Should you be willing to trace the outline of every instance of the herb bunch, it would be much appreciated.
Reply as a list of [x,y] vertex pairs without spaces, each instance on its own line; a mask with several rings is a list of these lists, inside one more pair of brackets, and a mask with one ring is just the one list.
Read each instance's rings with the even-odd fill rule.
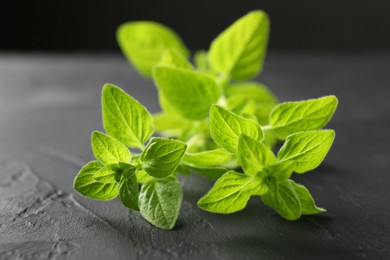
[[[125,23],[118,28],[117,39],[124,54],[140,74],[153,80],[158,90],[162,112],[152,115],[136,100],[114,85],[106,83],[102,92],[102,105],[103,123],[106,133],[92,132],[92,149],[96,159],[84,166],[75,178],[74,187],[81,194],[92,199],[109,200],[119,196],[123,205],[131,210],[139,211],[146,220],[161,229],[172,229],[178,217],[183,195],[176,173],[188,174],[195,173],[217,180],[209,192],[198,201],[198,206],[207,211],[218,213],[231,213],[244,209],[251,196],[260,196],[264,203],[275,210],[284,218],[290,220],[298,219],[302,214],[316,214],[326,210],[317,207],[307,188],[289,179],[293,173],[301,174],[314,169],[320,165],[332,145],[335,135],[334,130],[321,130],[332,117],[337,107],[338,101],[334,95],[301,101],[280,103],[273,93],[264,85],[251,80],[261,72],[266,53],[269,31],[269,17],[262,11],[252,11],[238,20],[225,30],[212,42],[209,51],[197,51],[194,56],[194,65],[188,60],[189,52],[178,35],[169,28],[161,24],[147,21]],[[274,153],[277,142],[284,142],[278,152]],[[161,136],[150,138],[154,134]]]

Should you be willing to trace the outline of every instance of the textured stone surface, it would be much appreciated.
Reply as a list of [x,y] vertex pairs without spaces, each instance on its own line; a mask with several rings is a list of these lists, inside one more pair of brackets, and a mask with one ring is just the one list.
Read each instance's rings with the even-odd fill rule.
[[1,54],[0,60],[0,259],[170,259],[175,258],[198,259],[253,259],[350,258],[390,259],[390,192],[389,185],[390,131],[389,81],[390,55],[333,56],[329,55],[302,56],[293,54],[269,55],[266,67],[259,80],[265,83],[283,100],[298,100],[336,93],[340,101],[339,109],[329,126],[338,132],[332,149],[321,167],[306,175],[294,176],[295,180],[307,186],[319,205],[329,211],[319,216],[306,216],[294,222],[284,220],[262,204],[259,198],[253,197],[245,210],[232,215],[220,215],[203,212],[196,207],[196,201],[212,186],[212,182],[197,176],[182,176],[184,202],[175,230],[167,232],[153,228],[136,213],[130,213],[120,205],[119,201],[102,202],[85,199],[74,192],[72,187],[73,179],[82,165],[93,158],[90,149],[90,133],[94,130],[102,130],[100,107],[100,92],[104,83],[110,82],[120,86],[143,103],[153,112],[158,112],[157,95],[153,83],[138,76],[122,57],[115,55],[39,55]]

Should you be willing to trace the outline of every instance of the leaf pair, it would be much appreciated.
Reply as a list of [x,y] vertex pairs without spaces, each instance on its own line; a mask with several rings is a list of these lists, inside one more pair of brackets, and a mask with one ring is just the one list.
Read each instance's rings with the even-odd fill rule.
[[[197,62],[204,70],[210,64],[213,69],[219,73],[230,76],[237,80],[246,80],[252,78],[258,74],[262,69],[268,41],[269,27],[269,20],[267,15],[262,11],[252,11],[237,21],[217,37],[211,44],[209,53],[200,52],[196,57]],[[141,74],[148,77],[152,75],[154,66],[160,63],[163,53],[167,50],[172,50],[182,56],[187,57],[189,52],[180,38],[173,30],[163,25],[153,22],[144,22],[129,22],[122,25],[118,28],[117,35],[117,39],[120,47],[125,55],[132,63]],[[170,62],[170,58],[165,56],[165,60]]]

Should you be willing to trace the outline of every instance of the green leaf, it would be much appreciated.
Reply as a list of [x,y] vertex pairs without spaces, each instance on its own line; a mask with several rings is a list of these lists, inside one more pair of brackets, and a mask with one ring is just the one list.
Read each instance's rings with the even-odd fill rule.
[[327,96],[316,99],[294,102],[288,102],[280,104],[273,109],[270,115],[269,122],[273,133],[279,138],[283,140],[289,135],[300,131],[317,130],[325,126],[332,117],[338,105],[338,99],[334,96]]
[[93,175],[94,180],[101,183],[116,183],[116,172],[113,168],[113,164],[109,164],[111,165],[106,165],[104,166],[98,171]]
[[279,151],[277,156],[278,160],[283,161],[290,161],[290,160],[295,162],[294,171],[298,173],[303,173],[316,168],[323,161],[331,146],[335,137],[335,132],[332,130],[319,130],[313,131],[301,132],[288,136],[284,144]]
[[135,172],[135,171],[132,172],[134,173],[127,177],[123,176],[118,184],[120,198],[123,205],[128,208],[137,211],[139,211],[138,200],[138,193],[139,195],[137,179]]
[[165,112],[160,113],[156,114],[152,117],[154,118],[155,130],[166,137],[177,137],[181,135],[189,129],[193,128],[193,122],[182,117],[175,115],[169,114]]
[[269,27],[269,22],[268,17],[263,11],[253,11],[238,20],[224,31],[212,42],[208,56],[211,66],[216,70],[220,72],[231,76],[237,80],[244,80],[249,79],[255,76],[261,71],[266,53],[266,49],[268,41]]
[[148,174],[156,178],[162,178],[172,174],[175,172],[186,150],[187,146],[185,143],[175,140],[168,139],[162,138],[152,138],[141,155],[142,167]]
[[102,105],[103,121],[104,127],[107,133],[129,147],[137,147],[142,148],[145,141],[152,135],[154,126],[153,125],[153,119],[149,112],[141,104],[118,87],[110,84],[106,84],[103,89],[102,94]]
[[210,108],[210,129],[212,137],[216,143],[230,152],[235,153],[237,148],[240,134],[244,134],[255,139],[259,141],[263,141],[263,132],[260,126],[256,121],[242,117],[234,113],[230,112],[219,106],[215,105]]
[[119,191],[116,183],[102,183],[95,180],[93,176],[97,172],[105,166],[100,162],[96,161],[92,161],[85,165],[80,171],[77,175],[74,181],[74,188],[77,192],[86,197],[98,200],[109,200],[113,199],[118,196]]
[[162,179],[154,179],[143,184],[139,196],[139,205],[140,211],[143,217],[152,224],[162,229],[172,229],[176,222],[182,202],[183,193],[179,182],[174,177],[170,176]]
[[232,154],[224,149],[218,149],[206,151],[205,151],[197,153],[186,153],[183,158],[183,163],[188,165],[204,167],[215,166],[223,164],[229,162],[232,158]]
[[233,171],[229,171],[221,177],[207,194],[198,201],[198,206],[207,211],[218,213],[225,213],[223,214],[232,213],[241,210],[245,207],[249,199],[253,195],[260,195],[266,193],[268,189],[266,185],[263,182],[262,178],[256,175],[250,176]]
[[154,71],[153,77],[156,84],[163,97],[169,105],[170,108],[183,117],[193,120],[201,120],[207,118],[209,110],[211,105],[217,102],[222,93],[221,89],[211,77],[204,73],[186,70],[165,66],[157,66]]
[[110,164],[120,162],[130,162],[131,158],[130,152],[126,146],[107,135],[101,132],[93,131],[91,138],[92,148],[95,158],[105,164]]
[[283,162],[278,162],[275,164],[268,166],[265,170],[267,173],[267,175],[272,176],[275,180],[279,182],[284,181],[290,178],[291,174],[293,173],[294,167],[294,162],[292,161],[285,161]]
[[295,220],[299,218],[301,214],[301,209],[300,200],[293,186],[292,185],[291,180],[285,180],[285,181],[277,183],[270,185],[270,190],[265,194],[261,196],[262,199],[265,204],[270,207],[277,211],[282,217],[288,220]]
[[160,62],[159,61],[158,65],[165,65],[183,69],[192,70],[193,70],[193,67],[189,61],[183,55],[176,51],[171,49],[170,49],[168,50],[167,50],[163,53]]
[[159,23],[147,21],[143,21],[139,22],[130,22],[122,24],[117,31],[117,41],[122,51],[126,57],[134,66],[138,71],[138,72],[147,77],[151,76],[153,67],[159,62],[164,51],[168,49],[172,49],[185,57],[188,57],[188,51],[179,36],[171,29]]
[[252,138],[243,134],[241,134],[239,138],[238,149],[237,154],[239,163],[243,168],[245,173],[249,175],[253,175],[258,173],[262,171],[266,167],[275,163],[276,162],[276,158],[272,151],[267,147],[263,144]]
[[292,185],[296,192],[300,200],[301,208],[302,212],[301,213],[306,215],[315,214],[316,214],[327,211],[325,209],[317,207],[315,204],[314,200],[311,195],[307,188],[302,185],[296,183],[291,180]]

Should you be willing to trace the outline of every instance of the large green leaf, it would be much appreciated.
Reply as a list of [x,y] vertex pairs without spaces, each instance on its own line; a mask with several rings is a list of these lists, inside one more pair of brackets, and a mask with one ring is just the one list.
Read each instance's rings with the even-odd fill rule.
[[266,53],[266,49],[268,41],[269,27],[269,22],[268,17],[263,11],[253,11],[238,20],[223,32],[212,42],[209,53],[209,60],[212,67],[219,72],[230,75],[237,80],[245,80],[254,77],[261,71]]
[[251,195],[261,195],[267,192],[268,188],[263,182],[263,179],[256,175],[250,176],[233,171],[229,171],[221,177],[207,194],[198,201],[198,206],[207,211],[226,214],[235,212],[244,209]]
[[210,127],[211,134],[213,138],[216,143],[230,152],[235,153],[237,148],[240,134],[244,134],[255,139],[259,141],[263,141],[263,132],[260,126],[256,121],[242,117],[234,113],[230,112],[219,106],[215,105],[210,109]]
[[142,21],[138,22],[130,22],[122,24],[117,31],[117,41],[122,51],[126,57],[142,75],[149,77],[151,76],[153,67],[159,62],[164,51],[168,49],[172,49],[182,55],[187,57],[189,53],[179,36],[171,29],[159,23],[148,21]]
[[141,155],[142,167],[148,174],[156,178],[162,178],[172,174],[175,172],[183,157],[187,147],[185,143],[176,140],[161,138],[152,138]]
[[294,171],[298,173],[303,173],[316,168],[323,160],[328,152],[332,144],[335,137],[335,132],[332,130],[319,130],[313,131],[301,132],[288,136],[284,144],[281,148],[279,152],[277,158],[281,161],[292,161],[295,163],[294,167]]
[[153,119],[149,112],[137,101],[119,88],[111,84],[106,84],[103,89],[102,94],[102,105],[103,121],[104,127],[107,133],[129,147],[137,147],[142,148],[145,141],[152,135],[154,126],[153,125]]
[[332,117],[337,107],[338,101],[335,96],[326,96],[321,98],[302,101],[294,102],[288,102],[280,104],[273,109],[270,115],[269,122],[273,133],[279,138],[283,140],[289,135],[300,131],[317,130],[325,126]]
[[162,229],[172,229],[174,226],[178,217],[183,195],[180,184],[174,177],[170,176],[162,179],[154,179],[143,184],[139,196],[139,205],[140,211],[143,217],[152,224]]
[[121,162],[130,162],[131,158],[130,151],[123,144],[108,136],[100,132],[94,131],[91,138],[92,148],[95,158],[105,164],[109,164]]
[[98,200],[109,200],[113,199],[118,196],[119,191],[116,183],[103,183],[99,182],[94,179],[94,174],[103,168],[105,166],[100,162],[96,161],[92,161],[85,165],[80,171],[77,175],[74,181],[74,188],[77,192],[86,197]]
[[198,72],[176,68],[168,66],[157,66],[154,71],[153,78],[163,98],[175,112],[186,118],[194,120],[201,120],[207,118],[209,112],[210,106],[218,101],[222,93],[221,88],[216,84],[215,80],[206,74]]

